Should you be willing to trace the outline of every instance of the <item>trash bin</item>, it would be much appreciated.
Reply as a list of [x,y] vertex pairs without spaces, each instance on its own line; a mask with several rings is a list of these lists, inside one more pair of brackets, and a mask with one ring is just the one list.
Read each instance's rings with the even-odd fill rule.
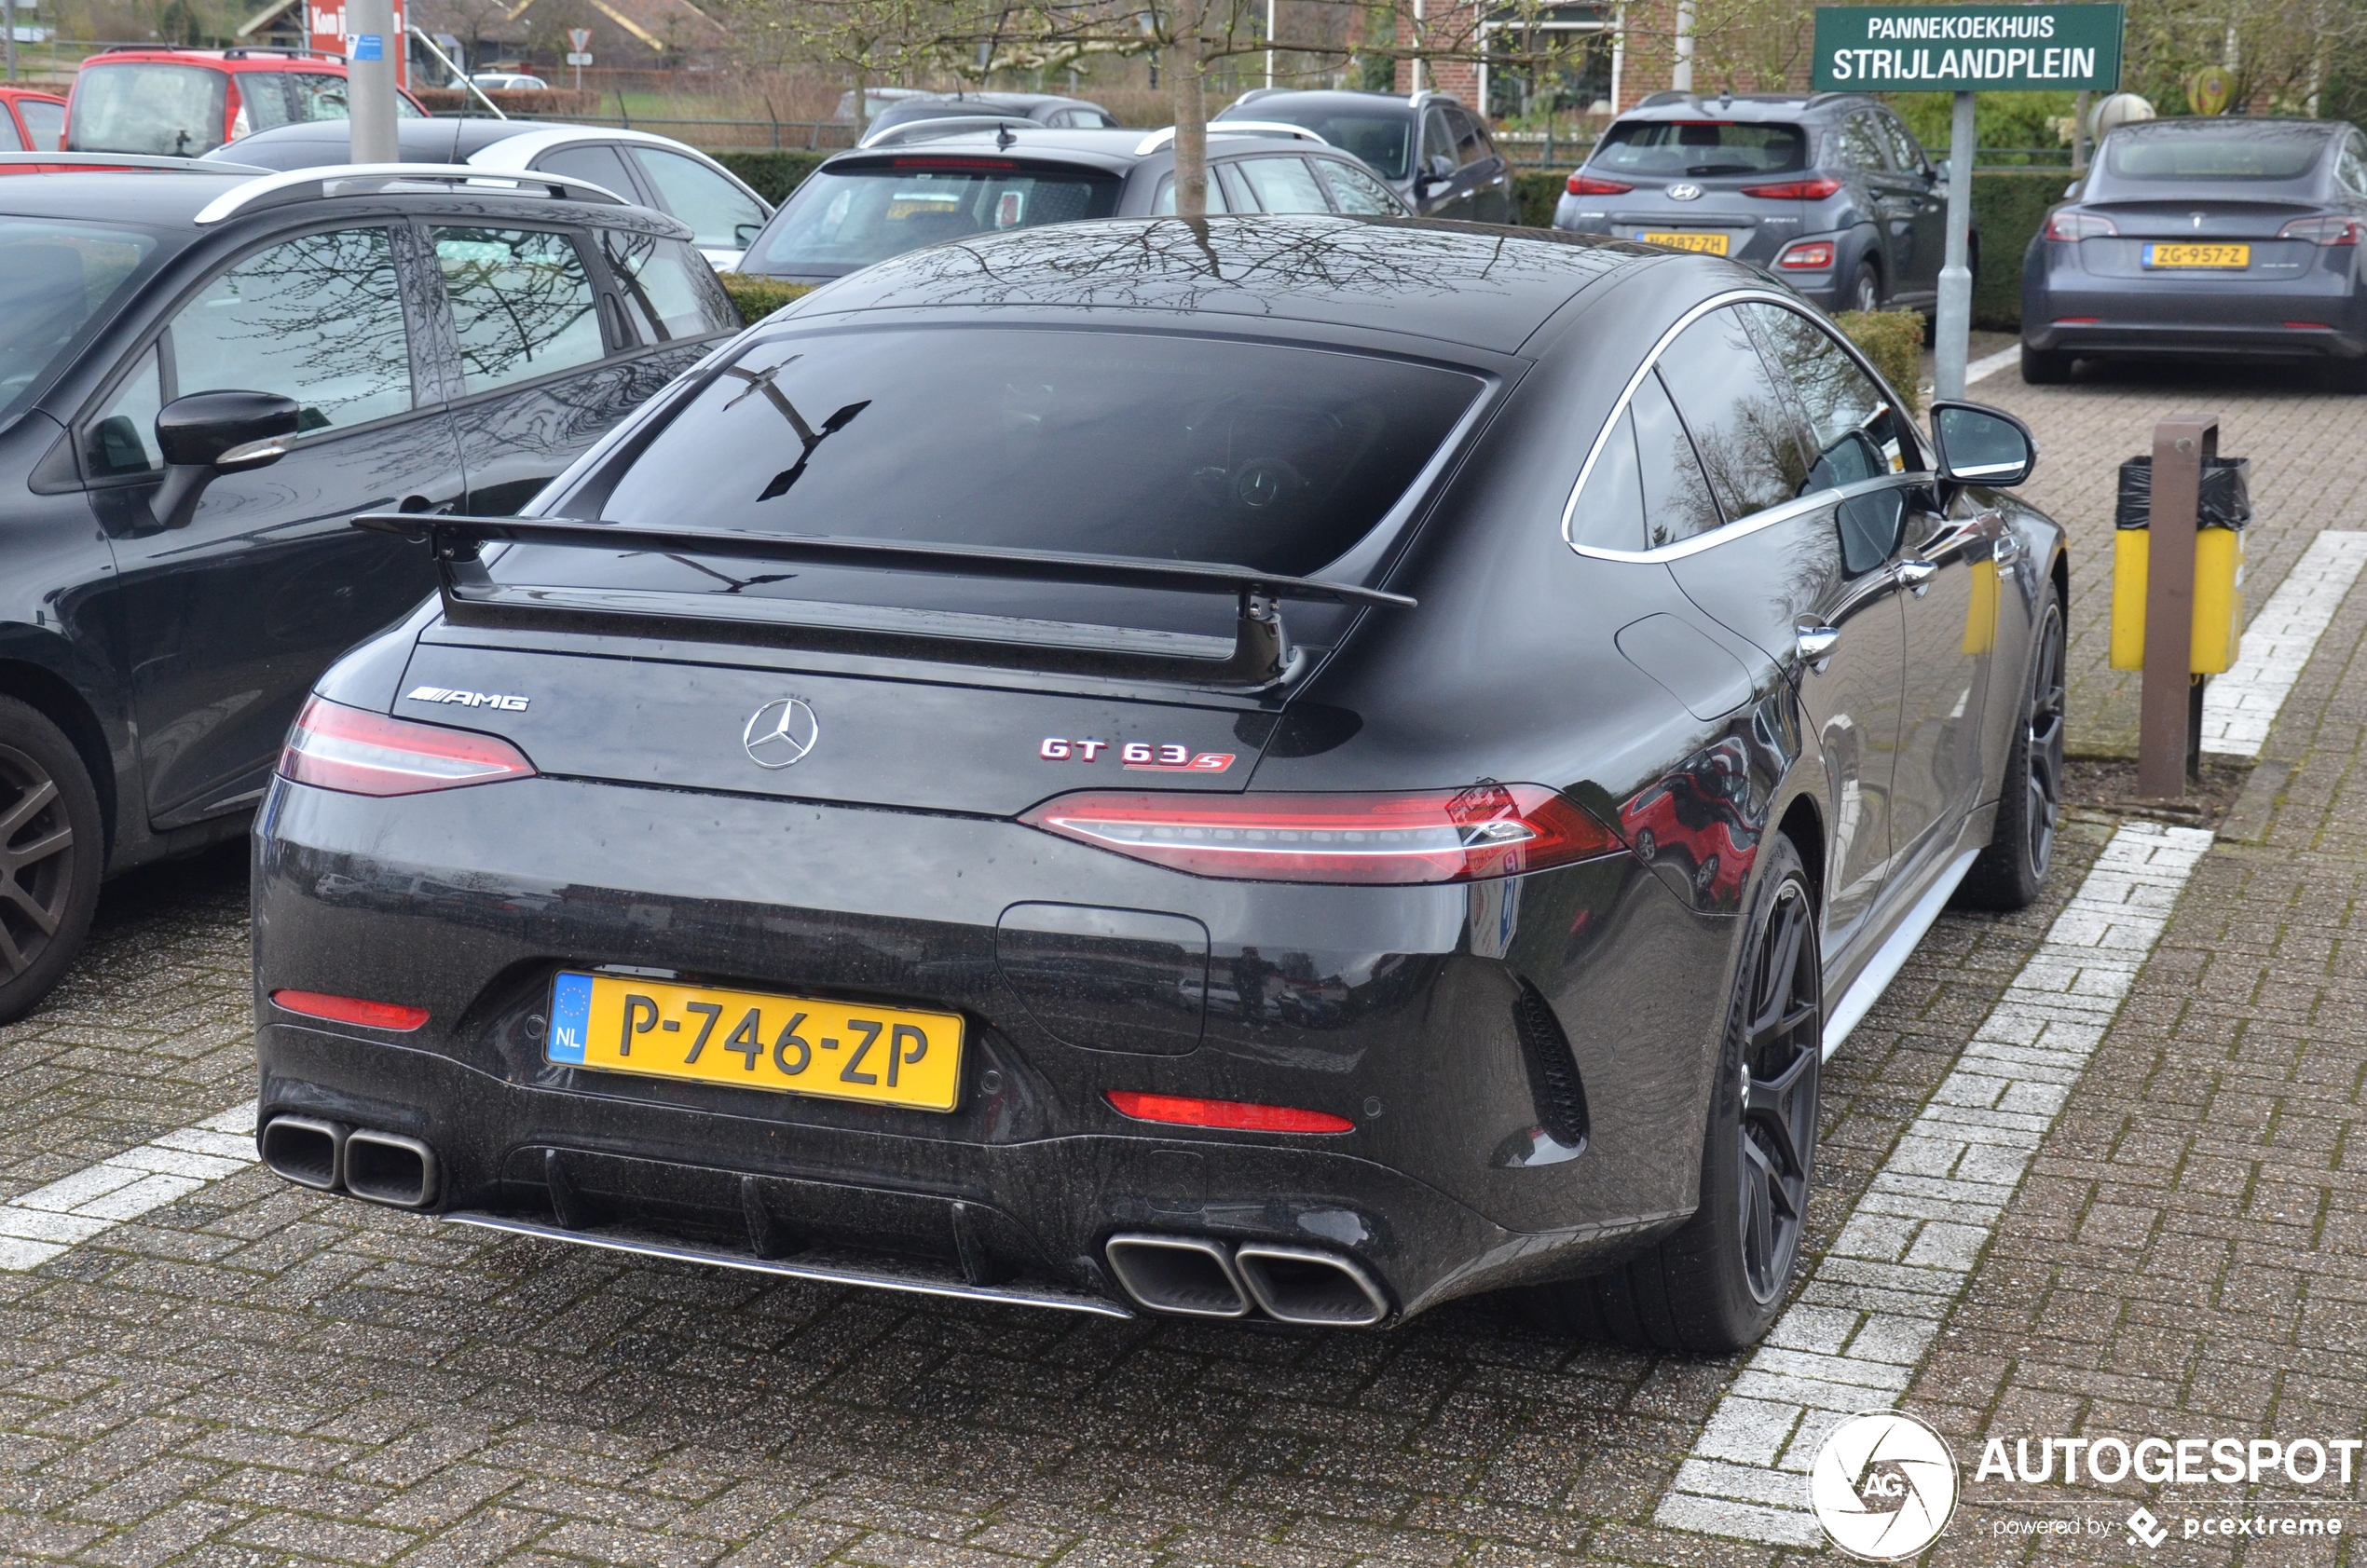
[[[2247,457],[2216,457],[2207,463],[2201,481],[2189,673],[2216,674],[2226,672],[2239,655],[2242,623],[2243,531],[2252,518]],[[2151,457],[2126,460],[2119,468],[2109,663],[2114,670],[2138,671],[2143,669],[2151,492]]]

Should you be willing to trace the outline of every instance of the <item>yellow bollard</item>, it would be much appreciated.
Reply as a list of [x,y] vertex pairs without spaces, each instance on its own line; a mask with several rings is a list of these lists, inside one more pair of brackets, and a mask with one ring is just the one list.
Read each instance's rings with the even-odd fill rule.
[[[2196,532],[2189,674],[2223,674],[2239,657],[2242,625],[2243,526],[2251,518],[2246,459],[2214,457],[2205,477],[2201,524]],[[2115,530],[2109,663],[2114,670],[2140,671],[2143,668],[2150,546],[2147,502],[2150,489],[2150,459],[2134,459],[2123,465]]]

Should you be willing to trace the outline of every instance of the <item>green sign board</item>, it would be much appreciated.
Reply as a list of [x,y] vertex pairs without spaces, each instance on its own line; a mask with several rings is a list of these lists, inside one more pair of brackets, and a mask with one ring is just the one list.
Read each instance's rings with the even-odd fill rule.
[[2113,90],[2119,83],[2124,7],[2117,4],[1936,7],[1838,6],[1815,9],[1813,86],[1818,90],[1862,91]]

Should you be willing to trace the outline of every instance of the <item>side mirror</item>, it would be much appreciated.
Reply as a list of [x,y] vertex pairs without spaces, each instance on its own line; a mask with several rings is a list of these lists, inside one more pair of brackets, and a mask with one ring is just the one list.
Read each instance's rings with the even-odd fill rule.
[[2023,482],[2033,469],[2039,452],[2028,428],[2018,419],[2001,410],[1975,402],[1937,402],[1932,407],[1932,426],[1943,481],[2009,488]]
[[154,421],[157,444],[166,465],[164,483],[151,501],[152,511],[164,528],[186,526],[206,486],[220,474],[265,467],[285,455],[298,430],[302,413],[294,399],[244,389],[193,393],[165,405]]
[[1951,161],[1947,158],[1940,158],[1932,164],[1931,170],[1935,178],[1941,183],[1948,183],[1951,174]]
[[734,231],[735,241],[744,250],[753,245],[755,239],[760,233],[764,225],[760,223],[743,223],[736,225]]

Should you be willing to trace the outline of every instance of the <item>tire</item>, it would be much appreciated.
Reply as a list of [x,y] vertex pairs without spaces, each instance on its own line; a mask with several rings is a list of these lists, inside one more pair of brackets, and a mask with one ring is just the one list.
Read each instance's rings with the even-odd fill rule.
[[2034,349],[2025,343],[2019,348],[2019,366],[2022,380],[2028,385],[2058,385],[2069,382],[2074,358],[2064,352]]
[[36,709],[0,695],[0,1025],[11,1022],[30,1012],[58,984],[81,951],[94,912],[103,864],[103,837],[99,802],[82,760],[63,733]]
[[2031,675],[2004,770],[1991,842],[1977,857],[1954,900],[1966,907],[2003,911],[2021,909],[2036,900],[2050,868],[2062,793],[2065,716],[2065,629],[2060,599],[2050,590],[2034,643]]
[[1744,925],[1744,945],[1711,1093],[1702,1159],[1699,1208],[1682,1228],[1617,1271],[1589,1279],[1529,1288],[1525,1300],[1532,1318],[1551,1330],[1651,1349],[1712,1354],[1734,1352],[1757,1343],[1776,1319],[1798,1267],[1817,1134],[1823,1016],[1820,953],[1813,900],[1798,852],[1786,837],[1770,839],[1765,869]]
[[1862,261],[1850,290],[1847,309],[1863,312],[1875,312],[1882,309],[1882,298],[1879,270],[1871,261]]

